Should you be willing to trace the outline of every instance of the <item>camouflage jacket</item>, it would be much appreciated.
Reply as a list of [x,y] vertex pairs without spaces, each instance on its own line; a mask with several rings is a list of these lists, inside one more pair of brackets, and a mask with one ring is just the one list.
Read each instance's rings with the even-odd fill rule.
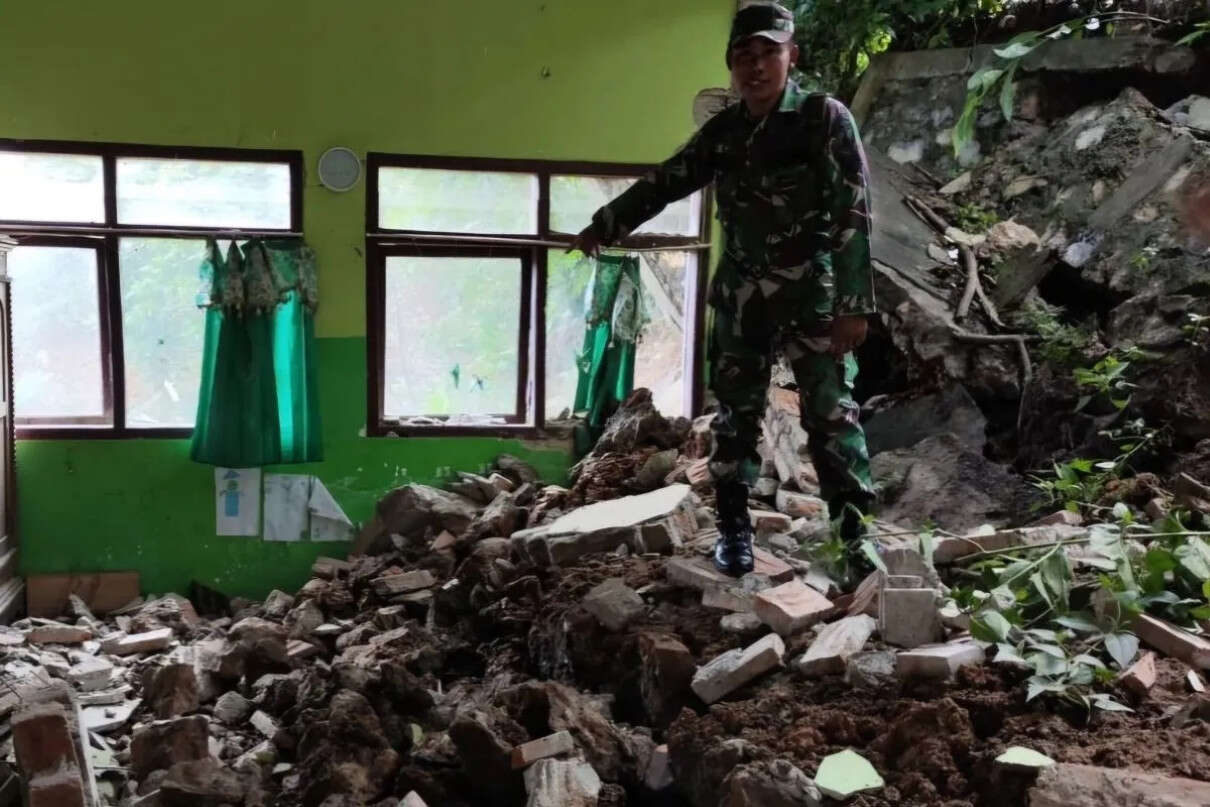
[[787,320],[819,321],[843,314],[868,314],[874,311],[870,249],[869,181],[866,160],[853,117],[842,103],[822,93],[808,93],[790,82],[777,109],[761,120],[751,116],[742,103],[730,106],[704,124],[679,152],[594,214],[594,230],[603,244],[615,243],[672,202],[714,181],[724,249],[710,291],[710,304],[731,312],[741,308],[755,295],[778,300]]

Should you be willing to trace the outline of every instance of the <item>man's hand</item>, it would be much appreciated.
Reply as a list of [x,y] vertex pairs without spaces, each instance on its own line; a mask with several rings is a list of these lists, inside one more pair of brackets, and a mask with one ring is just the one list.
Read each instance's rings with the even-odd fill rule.
[[831,342],[830,351],[834,356],[839,357],[858,347],[865,341],[868,331],[868,321],[864,315],[842,315],[834,319],[831,328]]
[[596,258],[600,256],[601,246],[593,225],[590,225],[581,231],[572,244],[566,251],[566,253],[579,250],[587,257]]

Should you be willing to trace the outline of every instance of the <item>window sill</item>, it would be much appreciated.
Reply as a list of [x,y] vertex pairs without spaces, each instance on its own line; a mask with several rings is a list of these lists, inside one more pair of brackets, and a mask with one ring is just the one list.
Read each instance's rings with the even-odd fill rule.
[[188,439],[192,436],[193,428],[148,428],[134,429],[130,428],[120,429],[109,426],[27,426],[15,425],[15,437],[18,441],[29,440],[91,440],[160,439]]

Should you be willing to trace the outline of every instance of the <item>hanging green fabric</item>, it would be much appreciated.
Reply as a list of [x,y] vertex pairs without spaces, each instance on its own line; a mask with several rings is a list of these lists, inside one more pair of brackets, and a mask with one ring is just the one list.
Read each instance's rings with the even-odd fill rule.
[[633,390],[637,338],[648,320],[642,302],[640,273],[638,259],[630,256],[601,256],[597,261],[587,294],[585,340],[578,361],[579,373],[574,408],[575,413],[583,413],[590,435],[594,438],[599,434],[608,418]]
[[205,285],[198,304],[207,310],[198,409],[191,446],[191,458],[200,463],[241,468],[322,460],[313,316],[318,301],[314,255],[302,241],[289,239],[271,240],[253,239],[240,248],[233,242],[224,257],[216,242],[211,239],[201,271]]

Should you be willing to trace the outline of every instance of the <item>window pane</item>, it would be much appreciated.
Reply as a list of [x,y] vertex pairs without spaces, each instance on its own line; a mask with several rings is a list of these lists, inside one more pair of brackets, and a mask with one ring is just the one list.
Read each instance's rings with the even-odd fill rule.
[[548,250],[546,306],[545,393],[545,415],[548,420],[559,418],[565,411],[569,414],[574,402],[578,377],[577,358],[583,347],[585,333],[586,295],[592,276],[592,263],[577,256],[567,254],[561,250]]
[[284,163],[241,162],[146,158],[118,158],[117,163],[117,207],[119,224],[221,227],[259,229],[289,229],[291,224],[290,167]]
[[14,405],[17,418],[102,418],[104,414],[96,251],[90,248],[25,246],[14,248],[7,261],[12,282]]
[[[564,233],[577,233],[590,223],[592,215],[602,206],[629,188],[637,180],[624,177],[564,176],[551,176],[551,230]],[[696,192],[688,197],[666,207],[662,212],[639,228],[635,233],[691,236],[700,235],[701,192]]]
[[697,273],[697,254],[692,252],[641,253],[644,304],[651,321],[644,330],[636,351],[635,386],[652,389],[654,405],[667,417],[686,415],[685,398],[685,373],[687,344],[685,338],[685,272]]
[[537,234],[538,177],[533,174],[383,167],[379,169],[379,227],[390,229],[460,233],[505,234]]
[[439,258],[388,256],[385,270],[384,417],[392,419],[404,416],[475,416],[515,414],[517,405],[521,262],[518,258],[443,257]]
[[86,223],[104,223],[104,214],[102,161],[99,156],[87,155],[0,152],[0,219],[23,221],[44,221]]
[[126,422],[130,428],[170,427],[192,427],[195,422],[203,345],[205,315],[197,305],[197,295],[200,287],[199,268],[205,255],[205,241],[191,239],[122,238],[119,247],[126,391]]
[[[696,273],[697,254],[690,252],[642,253],[640,258],[644,306],[650,320],[641,335],[636,352],[635,385],[651,388],[656,407],[666,416],[685,415],[684,388],[687,344],[684,337],[685,271]],[[546,417],[554,420],[573,407],[578,377],[577,361],[584,342],[587,291],[592,278],[592,263],[551,249],[548,253],[546,316]]]

